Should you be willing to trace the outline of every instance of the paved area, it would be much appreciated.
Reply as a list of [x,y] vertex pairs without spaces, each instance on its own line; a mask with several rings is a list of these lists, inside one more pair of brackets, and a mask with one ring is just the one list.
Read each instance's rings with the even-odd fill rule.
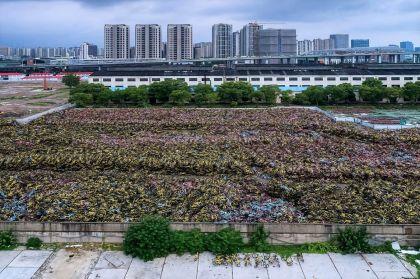
[[56,252],[48,251],[0,251],[0,279],[10,279],[49,278],[59,279],[63,278],[106,279],[175,279],[179,278],[186,279],[282,279],[316,279],[350,278],[365,279],[391,278],[389,279],[415,278],[415,270],[393,255],[389,254],[368,254],[358,255],[324,254],[305,254],[299,258],[294,257],[287,263],[283,261],[255,266],[257,258],[250,257],[251,265],[245,266],[243,261],[241,265],[213,266],[213,256],[208,253],[197,255],[186,255],[180,256],[172,255],[149,262],[144,262],[125,255],[118,251],[89,251],[77,249],[63,249]]

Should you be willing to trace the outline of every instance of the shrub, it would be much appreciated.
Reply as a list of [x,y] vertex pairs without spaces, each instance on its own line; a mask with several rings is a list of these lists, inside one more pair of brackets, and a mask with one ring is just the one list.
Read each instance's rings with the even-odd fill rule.
[[155,258],[167,256],[171,251],[171,241],[173,238],[173,233],[169,226],[169,222],[165,218],[153,216],[149,216],[142,219],[139,224],[130,226],[125,235],[123,247],[125,253],[141,259],[147,261],[153,260]]
[[92,95],[84,93],[76,93],[72,95],[71,95],[69,99],[70,104],[71,103],[73,103],[78,107],[85,107],[93,105],[93,99]]
[[226,228],[214,233],[208,235],[207,243],[207,247],[209,251],[217,255],[230,255],[239,252],[240,248],[244,245],[242,237],[240,233],[231,228]]
[[17,240],[11,231],[0,231],[0,250],[5,250],[14,248],[17,244]]
[[336,243],[340,250],[344,253],[371,252],[371,247],[368,242],[368,234],[366,230],[366,227],[362,227],[358,229],[347,227],[343,230],[339,229],[339,233],[335,238]]
[[181,255],[187,252],[194,254],[202,252],[206,250],[206,235],[198,229],[194,229],[190,231],[175,231],[173,238],[173,252],[177,253],[177,254]]
[[260,225],[257,226],[256,230],[252,233],[249,241],[249,245],[253,247],[256,251],[261,252],[262,252],[266,251],[268,247],[267,239],[269,236],[269,234],[266,230],[265,232],[264,226],[260,224]]
[[31,237],[27,240],[26,245],[26,247],[29,249],[39,249],[41,246],[43,242],[37,237]]

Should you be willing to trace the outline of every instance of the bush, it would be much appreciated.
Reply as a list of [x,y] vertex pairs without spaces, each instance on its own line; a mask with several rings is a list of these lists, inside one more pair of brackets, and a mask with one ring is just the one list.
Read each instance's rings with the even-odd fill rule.
[[173,238],[173,233],[170,228],[168,220],[161,217],[150,216],[142,219],[139,224],[130,226],[125,235],[123,247],[125,253],[141,259],[145,261],[149,261],[155,258],[167,256],[171,251],[171,242]]
[[249,245],[253,247],[256,251],[261,252],[262,252],[266,251],[268,247],[267,239],[269,236],[269,234],[266,230],[265,232],[264,226],[260,224],[260,225],[257,226],[256,230],[252,233],[249,241]]
[[29,249],[39,249],[41,246],[43,242],[37,237],[31,237],[27,240],[26,245],[26,247]]
[[72,95],[71,95],[68,102],[73,103],[78,107],[82,107],[81,108],[93,105],[93,98],[91,94],[81,93],[76,93]]
[[368,242],[368,235],[366,229],[366,227],[362,227],[358,229],[347,227],[343,230],[339,230],[339,232],[335,239],[336,243],[340,250],[344,253],[371,252],[371,247]]
[[230,255],[239,252],[241,247],[244,245],[242,237],[240,233],[231,228],[226,228],[217,232],[208,235],[207,246],[208,250],[214,254],[219,255]]
[[206,250],[206,235],[198,229],[194,229],[190,231],[175,231],[173,238],[173,252],[177,253],[177,254],[181,255],[187,252],[191,254],[201,253]]
[[17,240],[11,231],[0,231],[0,250],[4,250],[13,249],[17,244]]

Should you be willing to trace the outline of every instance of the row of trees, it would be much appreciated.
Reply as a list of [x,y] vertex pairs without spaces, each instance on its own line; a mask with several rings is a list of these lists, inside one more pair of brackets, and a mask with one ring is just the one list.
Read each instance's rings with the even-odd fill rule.
[[[293,103],[303,105],[322,105],[329,104],[352,103],[358,101],[370,103],[374,104],[375,103],[383,102],[384,100],[390,103],[396,103],[399,98],[403,98],[405,102],[410,102],[414,103],[420,100],[420,82],[411,83],[406,83],[403,88],[391,87],[384,87],[380,80],[373,78],[368,78],[363,82],[361,86],[356,88],[350,84],[346,83],[335,86],[322,87],[314,86],[308,88],[294,98]],[[359,97],[357,101],[355,92],[358,92]]]
[[148,86],[130,87],[123,90],[119,90],[113,91],[99,84],[90,84],[82,83],[78,85],[70,90],[70,101],[81,107],[90,106],[137,106],[141,107],[150,104],[159,104],[186,105],[192,103],[200,106],[202,105],[221,104],[234,105],[251,103],[254,104],[275,104],[281,91],[275,86],[264,86],[256,90],[249,83],[241,82],[227,82],[218,87],[216,92],[211,85],[201,84],[191,88],[185,82],[177,80],[166,80],[161,82],[155,82]]

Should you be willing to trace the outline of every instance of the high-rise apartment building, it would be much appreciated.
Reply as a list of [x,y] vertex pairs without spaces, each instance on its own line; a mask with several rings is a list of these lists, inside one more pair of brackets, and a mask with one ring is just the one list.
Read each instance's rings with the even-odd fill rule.
[[404,49],[406,51],[410,52],[414,50],[414,44],[410,41],[402,41],[404,42],[400,42],[400,48]]
[[370,42],[369,39],[352,39],[351,42],[351,48],[365,47],[369,47],[370,46]]
[[199,42],[201,43],[196,43],[194,46],[194,59],[198,59],[209,58],[213,57],[213,46],[212,42]]
[[232,43],[233,39],[232,26],[233,25],[220,23],[218,24],[213,25],[212,30],[212,37],[213,53],[213,57],[216,58],[225,58],[232,57],[233,47]]
[[296,55],[296,49],[297,51],[296,42],[296,29],[263,29],[256,32],[256,36],[254,42],[254,52],[255,56],[269,56],[292,55]]
[[262,30],[263,26],[257,23],[249,23],[242,28],[240,32],[240,55],[243,56],[253,56],[255,55],[254,46],[255,46],[254,41],[256,37],[257,31]]
[[115,25],[107,24],[104,28],[104,35],[105,57],[107,59],[128,59],[130,55],[130,33],[129,26],[124,24],[119,24]]
[[314,50],[313,41],[309,40],[302,40],[297,42],[297,51],[298,55],[302,55],[302,54],[310,52]]
[[136,49],[135,54],[135,58],[140,59],[155,59],[162,58],[161,45],[162,42],[161,37],[161,26],[156,24],[137,24],[135,30],[135,47]]
[[324,50],[328,50],[333,48],[333,43],[331,39],[322,39],[318,38],[313,40],[313,50],[316,51]]
[[80,46],[80,50],[79,59],[90,59],[98,56],[98,47],[95,45],[85,42]]
[[330,38],[332,41],[332,48],[335,49],[345,48],[349,48],[349,35],[347,34],[332,34],[331,33]]
[[188,60],[193,58],[193,41],[192,26],[189,24],[169,24],[167,28],[167,60],[175,60],[177,61],[182,60]]
[[235,57],[240,57],[240,32],[238,31],[234,32],[233,31],[232,46],[232,56]]

